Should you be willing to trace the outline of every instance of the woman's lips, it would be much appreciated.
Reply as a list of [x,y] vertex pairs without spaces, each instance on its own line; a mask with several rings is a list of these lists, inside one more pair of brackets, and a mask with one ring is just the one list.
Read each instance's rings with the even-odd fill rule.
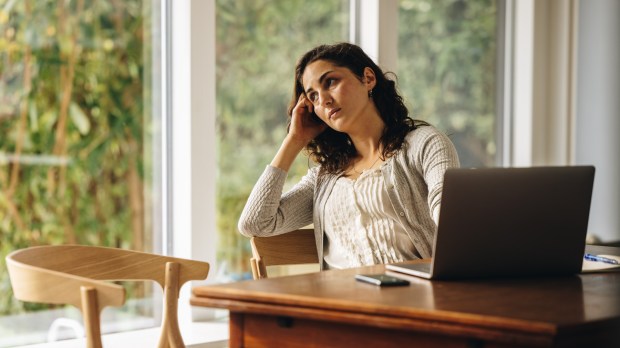
[[336,109],[334,109],[329,112],[329,118],[332,119],[335,115],[337,113],[342,109],[338,108]]

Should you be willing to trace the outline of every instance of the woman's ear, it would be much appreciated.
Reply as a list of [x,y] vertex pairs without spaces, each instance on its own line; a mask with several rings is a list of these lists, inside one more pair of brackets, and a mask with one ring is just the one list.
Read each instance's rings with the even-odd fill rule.
[[365,69],[364,67],[364,83],[369,91],[373,89],[375,87],[376,83],[376,76],[374,71],[370,67],[366,67]]

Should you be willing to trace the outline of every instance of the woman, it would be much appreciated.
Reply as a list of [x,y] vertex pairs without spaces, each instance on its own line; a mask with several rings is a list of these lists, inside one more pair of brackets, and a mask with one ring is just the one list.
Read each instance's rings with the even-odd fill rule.
[[[289,131],[275,157],[260,177],[247,202],[239,222],[239,229],[245,236],[267,236],[285,233],[313,223],[319,256],[323,260],[321,269],[344,268],[430,257],[441,200],[443,176],[446,169],[458,166],[458,158],[453,145],[447,137],[428,124],[411,119],[393,80],[387,78],[380,68],[357,46],[345,42],[333,45],[321,45],[307,52],[297,63],[293,98],[289,107]],[[296,157],[304,148],[318,165],[310,170],[290,191],[282,194],[287,172]]]

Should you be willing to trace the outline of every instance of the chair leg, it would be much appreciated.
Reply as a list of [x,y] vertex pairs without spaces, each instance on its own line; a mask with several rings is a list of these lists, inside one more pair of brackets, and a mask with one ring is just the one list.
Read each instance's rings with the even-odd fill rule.
[[100,325],[100,313],[97,298],[97,292],[95,288],[91,287],[81,286],[81,295],[82,313],[85,326],[87,346],[89,348],[102,348]]
[[185,348],[178,322],[178,310],[179,284],[179,263],[169,262],[166,265],[166,274],[164,292],[164,307],[162,322],[162,330],[159,343],[159,348],[165,348],[169,347],[176,348]]
[[259,279],[268,278],[267,272],[265,264],[262,259],[263,258],[258,258],[256,261],[257,266],[259,275]]
[[251,266],[252,274],[254,280],[260,279],[259,271],[258,270],[258,266],[255,258],[251,258],[250,261]]

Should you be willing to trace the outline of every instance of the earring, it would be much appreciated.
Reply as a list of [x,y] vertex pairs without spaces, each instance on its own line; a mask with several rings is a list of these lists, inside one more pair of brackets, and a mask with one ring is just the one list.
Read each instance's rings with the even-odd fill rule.
[[373,97],[373,90],[372,89],[368,91],[368,95],[370,99],[371,98]]

